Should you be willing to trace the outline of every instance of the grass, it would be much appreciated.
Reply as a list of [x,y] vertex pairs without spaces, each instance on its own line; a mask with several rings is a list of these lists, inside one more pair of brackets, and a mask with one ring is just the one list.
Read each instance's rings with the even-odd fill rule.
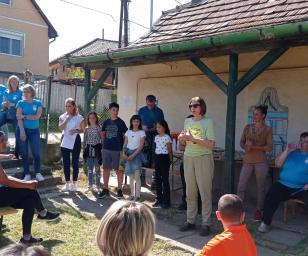
[[[43,237],[44,241],[41,246],[46,248],[54,255],[91,256],[101,255],[95,243],[95,236],[99,221],[104,212],[112,202],[113,199],[105,201],[104,199],[101,213],[97,214],[89,214],[92,209],[80,210],[76,207],[74,207],[67,201],[71,200],[75,203],[78,204],[77,200],[83,201],[87,198],[81,193],[75,197],[64,195],[50,199],[43,200],[46,208],[53,211],[57,211],[61,213],[61,219],[53,223],[54,222],[47,223],[34,220],[32,230],[35,237]],[[0,234],[0,248],[11,243],[18,241],[20,238],[22,228],[21,225],[21,210],[18,214],[10,215],[4,217],[4,222],[7,226],[7,230]],[[150,255],[155,256],[159,255],[178,256],[193,255],[162,241],[156,239]],[[86,186],[86,176],[81,172],[79,185],[83,190]],[[99,204],[94,201],[92,206],[97,208]],[[57,174],[62,173],[58,169]],[[171,212],[167,214],[169,216]]]

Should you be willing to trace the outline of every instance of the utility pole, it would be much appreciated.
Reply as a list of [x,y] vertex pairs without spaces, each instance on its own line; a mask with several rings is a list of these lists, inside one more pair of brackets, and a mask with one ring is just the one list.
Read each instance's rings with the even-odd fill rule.
[[[124,47],[128,45],[128,24],[129,20],[128,9],[128,4],[129,0],[121,0],[120,18],[119,31],[119,40],[118,47],[121,48],[123,44],[124,46]],[[124,34],[123,31],[123,26],[124,28]]]
[[153,1],[155,0],[149,0],[151,1],[150,8],[150,30],[152,30],[153,26]]

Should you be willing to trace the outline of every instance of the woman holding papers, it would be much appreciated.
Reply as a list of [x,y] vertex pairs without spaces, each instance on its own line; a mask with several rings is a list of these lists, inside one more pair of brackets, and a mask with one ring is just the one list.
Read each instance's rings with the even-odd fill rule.
[[[67,98],[65,101],[66,112],[59,117],[59,127],[63,132],[63,136],[61,144],[61,151],[63,159],[63,166],[66,183],[62,189],[63,192],[68,191],[77,191],[77,183],[79,171],[79,167],[78,165],[81,148],[81,140],[80,133],[84,133],[84,119],[79,113],[75,101],[71,98]],[[73,183],[70,183],[70,155],[72,155],[73,179]]]

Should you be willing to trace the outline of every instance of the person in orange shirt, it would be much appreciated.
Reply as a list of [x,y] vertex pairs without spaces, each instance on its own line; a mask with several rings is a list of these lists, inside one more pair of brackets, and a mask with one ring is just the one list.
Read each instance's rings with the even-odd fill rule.
[[231,194],[225,194],[219,199],[218,206],[218,211],[216,211],[216,215],[218,220],[222,223],[224,230],[222,233],[217,235],[207,243],[199,253],[198,256],[235,256],[257,256],[257,251],[255,243],[247,228],[245,224],[243,224],[245,216],[245,212],[243,210],[243,204],[241,199],[237,195]]

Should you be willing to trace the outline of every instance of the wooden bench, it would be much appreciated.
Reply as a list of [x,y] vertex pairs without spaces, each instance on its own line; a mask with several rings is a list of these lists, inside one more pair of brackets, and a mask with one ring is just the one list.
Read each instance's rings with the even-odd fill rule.
[[291,206],[292,208],[292,214],[295,215],[295,210],[296,204],[305,204],[304,201],[303,201],[299,199],[290,199],[286,201],[283,204],[283,220],[286,224],[287,220],[288,207]]
[[2,231],[3,217],[5,215],[14,214],[18,212],[18,210],[14,208],[10,207],[0,207],[0,232]]

